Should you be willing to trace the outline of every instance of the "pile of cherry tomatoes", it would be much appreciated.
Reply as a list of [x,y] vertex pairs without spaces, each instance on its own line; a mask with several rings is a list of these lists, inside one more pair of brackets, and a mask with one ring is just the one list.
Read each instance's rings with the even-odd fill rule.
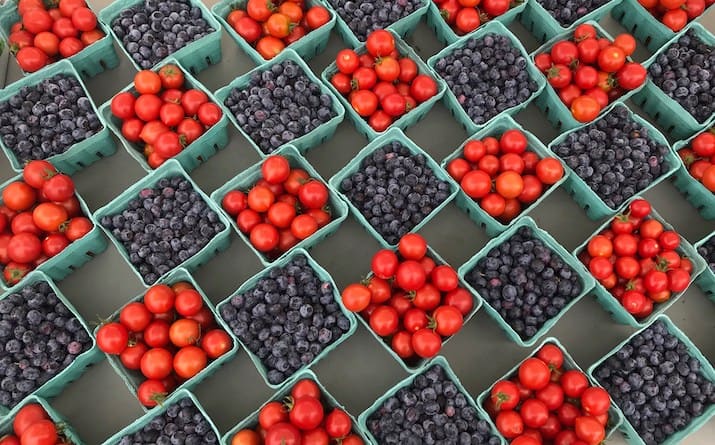
[[507,223],[519,215],[524,207],[534,202],[543,194],[545,189],[559,181],[565,173],[560,161],[552,157],[541,158],[534,152],[528,150],[528,141],[525,134],[520,129],[509,129],[497,137],[487,137],[480,140],[470,140],[465,143],[461,156],[452,160],[447,164],[446,169],[450,176],[458,182],[467,196],[478,202],[481,208],[491,216]]
[[535,357],[528,358],[519,366],[517,374],[510,379],[498,381],[492,388],[485,407],[495,421],[498,431],[514,445],[559,445],[563,444],[582,445],[600,445],[606,437],[606,426],[609,420],[610,396],[603,388],[592,386],[584,373],[575,369],[564,369],[564,355],[557,345],[549,343],[540,348]]
[[363,445],[363,440],[356,434],[352,433],[353,425],[350,416],[343,410],[339,408],[331,409],[321,401],[321,391],[319,387],[313,380],[304,379],[295,383],[285,401],[273,401],[266,404],[260,409],[258,416],[258,425],[254,428],[244,429],[238,432],[232,437],[230,445],[277,445],[300,444],[324,444],[335,443],[343,445]]
[[715,3],[715,0],[638,0],[638,2],[667,27],[673,31],[677,32],[683,29],[689,21],[693,20],[703,14],[706,8]]
[[475,30],[482,24],[506,13],[511,7],[521,2],[514,2],[514,4],[509,0],[433,0],[440,10],[440,14],[448,25],[459,35],[463,35]]
[[394,121],[437,94],[438,86],[434,79],[426,74],[420,74],[416,62],[410,58],[401,56],[396,48],[394,36],[387,30],[376,30],[366,37],[366,53],[360,55],[352,49],[343,49],[336,55],[336,64],[338,72],[331,77],[330,82],[337,91],[348,99],[352,107],[359,115],[367,120],[369,125],[377,132],[385,131]]
[[280,0],[275,3],[271,0],[248,0],[245,10],[241,9],[233,9],[226,18],[227,23],[248,43],[253,46],[264,59],[269,60],[275,57],[287,46],[297,41],[310,32],[324,25],[330,21],[331,17],[330,13],[325,7],[317,5],[307,9],[304,0]]
[[145,379],[137,388],[137,397],[145,407],[154,407],[179,385],[202,371],[208,364],[231,350],[234,342],[227,333],[217,325],[211,310],[206,306],[200,293],[189,282],[178,282],[172,285],[160,284],[149,287],[141,301],[132,302],[121,309],[118,321],[107,322],[98,329],[96,336],[98,347],[107,354],[118,355],[121,363],[127,370],[139,371]]
[[143,145],[141,150],[151,168],[156,168],[163,164],[166,160],[175,156],[201,136],[209,128],[219,122],[223,115],[221,108],[216,104],[209,101],[209,97],[202,90],[185,87],[185,76],[179,67],[173,64],[166,64],[156,72],[149,70],[142,70],[135,75],[133,84],[135,92],[127,91],[118,94],[111,100],[111,110],[113,115],[122,121],[121,132],[123,137],[131,143]]
[[444,339],[455,334],[461,329],[465,317],[471,312],[474,303],[472,295],[459,285],[458,275],[450,265],[438,265],[427,254],[427,241],[419,234],[407,234],[399,240],[397,252],[387,249],[379,250],[373,257],[371,263],[371,275],[362,282],[348,285],[341,293],[342,302],[348,310],[358,313],[368,320],[371,329],[391,345],[392,350],[409,364],[421,359],[431,358],[439,353]]
[[261,178],[249,191],[233,190],[227,193],[222,200],[222,207],[231,217],[236,218],[237,226],[242,233],[247,234],[252,245],[259,251],[271,257],[276,258],[303,240],[309,237],[332,220],[328,205],[329,193],[327,186],[319,180],[310,177],[306,171],[300,168],[291,168],[288,159],[280,155],[274,155],[265,159],[261,166]]
[[715,193],[715,134],[712,129],[698,135],[691,141],[690,146],[680,149],[678,153],[688,171],[693,177],[704,185],[707,190]]
[[591,273],[622,305],[628,312],[637,318],[643,318],[653,313],[654,303],[662,303],[670,299],[672,295],[681,293],[690,285],[693,262],[677,253],[682,239],[674,230],[665,230],[662,223],[649,216],[651,212],[651,205],[644,198],[632,201],[627,212],[613,218],[609,228],[589,240],[587,248],[578,255]]
[[19,66],[26,72],[34,72],[62,58],[67,58],[79,52],[85,47],[106,36],[97,26],[97,18],[93,11],[89,9],[84,0],[60,0],[55,7],[47,9],[43,0],[19,0],[17,4],[20,20],[11,26],[8,41],[9,48],[15,55]]
[[560,41],[554,44],[549,52],[536,55],[534,59],[537,68],[545,74],[550,85],[554,88],[565,105],[569,107],[574,118],[580,122],[589,122],[595,119],[608,104],[628,90],[636,89],[643,85],[647,76],[647,70],[639,63],[626,60],[636,50],[636,41],[631,34],[622,34],[616,37],[613,42],[597,35],[596,28],[589,24],[582,24],[575,28],[572,39]]
[[63,434],[61,425],[56,425],[42,406],[36,403],[31,403],[22,407],[17,413],[13,419],[12,424],[12,432],[4,436],[0,439],[0,445],[70,445],[71,443]]
[[69,245],[89,233],[94,226],[90,219],[82,215],[80,204],[75,194],[75,185],[70,177],[57,171],[50,162],[42,160],[32,160],[23,168],[23,179],[10,183],[2,192],[2,206],[0,206],[0,264],[3,268],[3,277],[6,283],[12,285],[17,283],[32,270],[49,259],[59,254]]

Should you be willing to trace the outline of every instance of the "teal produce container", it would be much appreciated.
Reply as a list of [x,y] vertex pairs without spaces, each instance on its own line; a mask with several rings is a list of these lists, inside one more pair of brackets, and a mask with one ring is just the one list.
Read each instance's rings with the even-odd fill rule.
[[[425,364],[418,372],[407,377],[399,382],[384,394],[377,399],[374,403],[359,415],[358,420],[359,425],[372,444],[379,444],[368,428],[368,420],[374,413],[378,412],[382,405],[390,398],[394,396],[401,389],[411,386],[417,376],[423,374],[434,366],[439,366],[443,369],[446,376],[458,389],[460,393],[464,395],[469,405],[476,409],[479,419],[483,419],[489,421],[489,417],[483,409],[475,403],[473,398],[464,387],[459,379],[443,356],[436,356]],[[507,443],[501,436],[491,422],[489,422],[493,435],[500,438],[500,445],[506,445]]]
[[[331,138],[334,134],[339,124],[344,119],[345,111],[343,107],[326,86],[313,73],[310,68],[293,49],[286,49],[273,59],[235,79],[228,85],[217,90],[214,94],[231,121],[239,131],[250,143],[262,159],[270,154],[277,154],[288,144],[293,145],[302,154]],[[314,129],[309,133],[294,139],[279,147],[270,153],[265,153],[238,123],[234,115],[225,104],[226,99],[233,89],[243,90],[247,88],[253,75],[268,70],[275,64],[281,63],[289,59],[300,67],[310,81],[320,86],[322,93],[330,96],[332,100],[332,109],[335,114],[333,118]]]
[[[220,357],[209,361],[206,367],[193,377],[180,384],[170,395],[182,389],[191,390],[205,379],[213,374],[224,364],[233,358],[238,351],[238,343],[228,327],[222,320],[208,297],[188,271],[183,268],[177,268],[157,282],[157,284],[166,284],[170,286],[179,282],[188,282],[198,291],[202,298],[204,306],[208,308],[213,316],[217,325],[214,329],[220,329],[228,333],[233,343],[233,347]],[[143,381],[148,380],[138,371],[133,371],[124,367],[118,355],[105,354],[111,366],[120,377],[132,394],[136,395],[138,387]],[[118,321],[121,310],[131,302],[144,302],[144,292],[133,299],[109,316],[108,321]],[[95,338],[101,325],[96,327],[93,333]],[[155,408],[148,408],[142,405],[143,411],[149,411]]]
[[313,360],[310,364],[305,365],[290,377],[278,384],[273,384],[268,381],[268,373],[267,368],[258,356],[252,351],[238,337],[238,341],[247,352],[250,358],[268,386],[273,389],[276,390],[292,381],[296,374],[315,365],[355,332],[357,325],[354,314],[347,310],[343,304],[338,290],[332,278],[327,271],[318,264],[303,248],[294,249],[287,255],[283,257],[244,282],[232,295],[217,305],[217,310],[220,315],[222,306],[231,305],[231,298],[235,295],[241,294],[252,290],[264,276],[268,275],[271,270],[284,267],[292,260],[298,256],[305,257],[309,266],[314,272],[320,281],[329,283],[333,290],[333,294],[336,302],[339,306],[341,311],[348,319],[350,323],[350,327],[348,331],[322,350]]
[[501,115],[514,115],[526,108],[530,102],[539,95],[544,88],[546,83],[544,77],[531,62],[525,49],[517,37],[513,34],[500,22],[493,20],[470,34],[456,41],[428,59],[427,63],[436,73],[435,66],[438,61],[454,51],[467,45],[470,40],[474,39],[479,40],[491,33],[506,36],[526,60],[526,69],[530,78],[537,83],[537,90],[525,101],[513,107],[507,109],[482,124],[476,124],[468,115],[466,111],[458,101],[454,93],[448,88],[443,98],[444,104],[458,122],[464,127],[468,134],[473,134],[480,130]]
[[0,406],[0,415],[5,416],[13,415],[19,405],[26,403],[27,398],[34,396],[50,399],[61,393],[64,388],[72,382],[80,378],[88,367],[102,360],[102,355],[97,347],[96,342],[88,326],[79,313],[49,277],[40,271],[33,271],[19,284],[11,288],[0,297],[1,301],[12,294],[20,292],[24,288],[43,281],[47,283],[60,301],[80,323],[82,327],[91,339],[91,347],[77,356],[71,363],[34,391],[15,407],[7,406]]
[[[531,347],[552,328],[561,317],[582,298],[590,292],[594,285],[594,280],[582,264],[563,247],[547,232],[539,228],[531,218],[527,216],[522,218],[500,235],[492,239],[475,255],[459,268],[458,273],[460,279],[467,283],[467,288],[474,294],[479,295],[484,302],[484,308],[506,334],[508,338],[522,347]],[[497,248],[512,237],[522,226],[531,229],[533,236],[538,239],[569,266],[578,276],[582,287],[581,293],[567,304],[557,315],[547,320],[534,336],[527,338],[521,337],[489,302],[486,298],[481,296],[478,291],[471,286],[466,278],[467,274],[474,269],[478,262],[489,254],[492,250]]]
[[[701,372],[706,379],[715,383],[715,371],[712,365],[709,361],[699,350],[695,345],[664,313],[651,319],[649,323],[633,334],[610,351],[601,359],[588,368],[587,372],[590,378],[598,383],[598,378],[595,377],[597,369],[609,358],[615,354],[624,346],[630,342],[635,336],[639,335],[653,324],[657,322],[664,323],[668,331],[686,345],[689,354],[700,362],[701,366]],[[697,430],[715,415],[715,405],[710,405],[701,416],[696,418],[684,429],[674,434],[661,443],[661,445],[672,445],[681,444],[686,437]],[[620,413],[623,420],[619,428],[623,434],[628,445],[647,445],[638,435],[636,431],[615,401],[611,402]]]
[[[75,191],[75,196],[79,203],[82,215],[90,220],[93,224],[93,228],[81,238],[72,242],[58,254],[39,265],[35,270],[41,271],[48,276],[55,280],[61,280],[104,251],[107,246],[107,240],[102,234],[98,224],[92,216],[91,211],[79,194]],[[5,189],[10,184],[17,181],[22,181],[22,174],[15,177],[0,185],[0,191]],[[0,289],[7,289],[12,286],[7,284],[3,278],[0,282]],[[26,277],[21,280],[18,284],[23,285],[28,278]]]
[[418,224],[413,227],[410,232],[417,232],[433,217],[452,200],[457,193],[459,187],[443,169],[425,152],[412,141],[406,137],[399,128],[392,128],[372,141],[364,148],[344,167],[329,180],[330,185],[338,192],[347,203],[350,210],[367,231],[371,235],[385,248],[394,248],[397,244],[391,244],[373,227],[362,213],[341,191],[341,182],[355,173],[361,168],[362,161],[378,149],[393,142],[399,142],[414,155],[423,155],[426,160],[426,166],[432,170],[437,178],[448,183],[451,191],[449,196]]
[[[247,2],[247,0],[221,0],[211,8],[213,14],[241,50],[250,57],[258,67],[268,61],[250,44],[234,30],[234,28],[225,20],[231,11],[238,9],[245,10]],[[331,17],[328,22],[316,29],[311,31],[297,41],[286,47],[293,50],[306,62],[325,50],[329,39],[331,30],[334,28],[337,14],[328,8]],[[318,0],[306,0],[305,5],[306,11],[313,6],[323,6]]]
[[[317,385],[321,393],[321,399],[326,417],[334,408],[338,408],[346,412],[352,422],[352,433],[358,435],[366,443],[370,443],[367,438],[364,431],[361,431],[358,427],[358,423],[345,407],[334,398],[320,382],[315,374],[311,370],[305,369],[295,374],[292,378],[285,382],[271,398],[262,404],[261,408],[272,401],[283,402],[289,397],[294,384],[302,380],[311,380]],[[227,444],[231,444],[232,438],[238,432],[245,429],[255,429],[258,425],[259,412],[260,414],[260,407],[228,431],[222,438],[222,443]]]
[[567,30],[571,30],[580,24],[589,21],[598,22],[612,11],[622,0],[606,0],[604,4],[566,26],[561,25],[559,21],[554,18],[549,11],[546,10],[538,0],[530,0],[521,15],[521,24],[535,36],[538,41],[543,42],[547,41],[555,36],[563,33]]
[[[692,205],[697,209],[703,218],[710,220],[715,220],[715,193],[709,190],[699,181],[694,178],[689,172],[686,166],[681,161],[681,165],[673,177],[673,181],[675,185]],[[672,147],[676,153],[680,150],[689,147],[697,134],[687,140],[678,142]],[[715,127],[705,130],[706,131],[715,131]]]
[[[288,145],[281,151],[280,155],[288,159],[291,168],[300,168],[304,170],[313,178],[327,185],[329,196],[328,203],[332,220],[309,237],[301,241],[292,248],[274,259],[257,250],[252,244],[248,236],[239,229],[235,218],[226,215],[233,227],[242,239],[260,259],[265,267],[282,258],[294,249],[300,248],[308,250],[336,232],[342,222],[347,218],[348,212],[347,204],[341,199],[338,194],[300,154],[292,145]],[[211,194],[211,199],[225,212],[222,207],[222,200],[227,193],[233,190],[240,190],[247,193],[262,177],[261,168],[263,161],[260,161],[237,175]]]
[[161,406],[148,412],[103,442],[102,445],[118,445],[124,436],[131,435],[139,431],[151,422],[155,418],[159,416],[164,415],[168,407],[185,399],[190,399],[193,404],[198,410],[211,427],[211,431],[217,436],[217,443],[220,435],[216,426],[193,393],[186,389],[180,389],[172,394]]
[[[225,112],[220,120],[206,131],[197,139],[172,158],[177,160],[187,172],[190,172],[227,145],[229,140],[228,129],[228,118]],[[99,109],[104,121],[110,129],[120,141],[129,154],[138,162],[145,171],[150,172],[154,170],[149,165],[143,153],[143,148],[140,143],[132,143],[125,138],[122,133],[122,120],[114,116],[111,111],[111,99],[104,104]],[[184,74],[185,80],[184,85],[188,88],[197,89],[208,95],[209,101],[219,105],[217,100],[210,91],[206,88],[182,66],[180,62],[171,56],[154,67],[153,71],[157,72],[167,64],[176,64]],[[132,83],[121,91],[136,93]]]
[[[562,130],[568,130],[579,127],[583,124],[576,120],[573,116],[569,108],[563,102],[554,88],[547,82],[543,92],[535,99],[534,104],[545,113],[548,120],[555,128]],[[536,56],[542,53],[549,53],[552,47],[558,42],[566,40],[571,41],[573,34],[573,28],[551,39],[532,53],[531,54],[531,60],[534,61]],[[603,116],[612,108],[614,103],[623,103],[645,86],[645,81],[644,84],[633,90],[627,91],[601,110],[598,116]],[[598,36],[612,41],[615,39],[595,21],[584,22],[592,26],[596,29]],[[628,56],[627,61],[632,62],[632,59]]]
[[77,434],[64,417],[62,416],[43,398],[31,395],[10,411],[0,424],[0,437],[4,437],[13,433],[13,421],[20,410],[24,407],[31,404],[39,404],[45,411],[58,429],[58,433],[69,441],[73,445],[84,445],[84,443]]
[[189,271],[193,271],[207,262],[220,251],[225,249],[230,245],[229,220],[221,210],[204,193],[183,169],[177,160],[170,159],[161,166],[131,186],[116,198],[95,212],[94,217],[98,224],[114,244],[118,251],[137,276],[140,282],[146,286],[150,286],[155,283],[146,283],[143,278],[131,263],[128,252],[122,243],[114,237],[110,230],[100,225],[103,216],[112,216],[120,213],[127,208],[129,202],[138,197],[139,192],[145,188],[151,188],[160,180],[166,178],[181,177],[189,181],[193,188],[207,204],[210,209],[217,213],[220,222],[224,224],[224,229],[218,233],[197,253],[175,267],[182,267]]
[[[190,0],[191,6],[201,9],[202,17],[214,31],[199,39],[188,43],[183,47],[166,56],[177,60],[194,75],[214,64],[220,63],[221,57],[221,25],[202,2],[197,0]],[[118,0],[109,3],[99,14],[99,18],[107,27],[118,45],[137,71],[142,70],[125,48],[121,39],[112,31],[112,21],[119,16],[122,11],[140,4],[143,4],[145,0]],[[165,59],[156,64],[163,64]]]
[[561,160],[548,150],[538,138],[519,125],[511,116],[503,115],[494,120],[482,130],[469,138],[456,150],[442,161],[441,167],[445,169],[452,160],[462,157],[464,147],[470,140],[480,140],[490,136],[499,138],[504,132],[510,129],[516,129],[522,132],[526,137],[528,144],[527,150],[536,153],[540,158],[553,157],[561,163],[564,169],[564,175],[560,180],[544,189],[543,194],[534,202],[524,207],[519,215],[507,223],[497,220],[482,209],[478,202],[471,198],[460,188],[455,200],[456,205],[468,215],[472,220],[486,231],[489,236],[496,236],[518,221],[521,217],[527,215],[543,201],[553,191],[565,182],[570,172]]
[[[408,15],[394,22],[385,28],[386,29],[394,32],[402,37],[408,36],[413,32],[423,16],[427,13],[431,0],[420,0],[420,6],[414,11]],[[331,0],[323,0],[323,4],[330,9],[336,17],[336,29],[343,40],[349,47],[356,48],[366,41],[361,40],[351,29],[343,17],[338,14],[336,8],[332,5]]]
[[[556,337],[546,337],[531,353],[527,358],[531,358],[536,357],[537,353],[546,345],[553,345],[559,348],[563,355],[564,359],[562,370],[575,370],[583,372],[581,368]],[[623,422],[623,417],[621,412],[611,399],[610,407],[608,413],[608,420],[606,434],[606,439],[610,438]],[[478,396],[477,401],[478,405],[484,409],[491,395],[494,384]],[[521,364],[519,363],[497,380],[497,382],[514,378],[518,375],[518,370]],[[588,375],[590,386],[600,386],[594,378]],[[495,421],[490,418],[491,423]]]
[[[402,40],[398,34],[391,30],[398,51],[401,56],[410,58],[416,63],[420,74],[425,74],[433,78],[437,85],[437,93],[433,96],[410,110],[392,123],[389,128],[398,128],[405,130],[422,120],[437,101],[441,99],[447,88],[446,83],[426,64],[420,58],[409,45]],[[353,123],[357,130],[370,140],[386,132],[378,132],[369,125],[366,119],[359,115],[354,109],[346,97],[336,90],[330,81],[334,74],[338,72],[336,63],[332,62],[323,72],[321,77],[325,85],[329,87],[335,97],[339,99],[346,111],[347,116]],[[366,53],[365,45],[361,44],[356,50],[358,54]]]
[[[697,284],[710,298],[715,303],[715,271],[707,262],[703,257],[703,262],[705,263],[705,267],[703,271],[696,279]],[[694,245],[696,251],[708,241],[715,237],[715,230],[714,230]]]
[[[98,112],[84,83],[72,64],[67,60],[62,60],[48,67],[27,76],[11,84],[0,90],[0,103],[5,102],[17,94],[24,87],[35,86],[43,80],[60,74],[76,78],[82,87],[92,106],[92,110],[98,117],[103,128],[88,138],[71,146],[63,153],[50,156],[46,160],[50,162],[59,170],[67,174],[71,174],[103,158],[111,155],[116,151],[116,147],[101,116]],[[0,137],[0,147],[10,161],[11,168],[17,172],[22,172],[24,166],[17,158],[13,151],[7,147]]]
[[[659,87],[653,81],[649,76],[643,89],[633,96],[633,101],[659,125],[666,133],[670,134],[676,139],[685,139],[696,133],[710,127],[715,119],[715,115],[711,115],[709,119],[703,122],[698,121],[675,100],[669,96]],[[712,48],[715,47],[715,36],[697,22],[692,22],[661,47],[662,48],[642,64],[647,68],[651,66],[660,55],[665,53],[671,45],[677,42],[679,38],[692,29],[701,40]]]
[[[616,322],[639,328],[648,325],[656,318],[663,313],[678,300],[687,290],[673,294],[670,299],[663,303],[655,303],[653,313],[641,320],[636,319],[633,315],[626,311],[617,298],[610,293],[601,283],[596,280],[593,291],[598,301]],[[676,250],[680,255],[689,259],[693,265],[693,269],[690,283],[692,283],[698,275],[702,273],[706,266],[704,259],[699,255],[694,247],[682,236],[680,236],[680,245]],[[578,258],[581,253],[587,251],[588,244],[591,239],[609,227],[611,219],[605,222],[585,241],[573,251],[573,256]],[[665,230],[676,230],[668,223],[653,209],[649,217],[662,223]],[[636,195],[628,204],[633,200],[642,199]]]
[[[109,27],[97,20],[96,28],[104,33],[104,37],[98,40],[67,59],[74,67],[79,74],[86,78],[93,77],[101,73],[106,70],[111,70],[118,66],[119,60],[114,48],[111,36],[109,34]],[[13,24],[19,22],[20,18],[17,7],[17,2],[13,1],[6,1],[0,8],[0,34],[6,42],[10,34],[10,29]],[[38,71],[44,71],[44,67]],[[24,74],[30,74],[23,71]]]
[[[450,45],[465,35],[458,35],[452,27],[448,24],[443,16],[439,5],[432,0],[431,1],[426,17],[428,26],[433,30],[438,40],[445,45]],[[512,2],[508,11],[502,15],[492,19],[500,22],[508,27],[523,12],[526,7],[528,0],[517,0]]]
[[[599,220],[605,217],[610,217],[622,210],[628,204],[628,200],[616,208],[609,207],[587,183],[566,165],[570,173],[563,186],[578,204],[585,210],[588,217],[593,220]],[[668,170],[657,178],[643,190],[636,190],[636,194],[643,194],[650,190],[677,171],[681,164],[680,159],[673,151],[666,137],[651,124],[637,114],[627,110],[630,118],[648,130],[650,140],[666,145],[670,148],[663,158],[668,164]],[[549,144],[548,149],[557,156],[554,149],[557,145],[566,140],[569,134],[587,129],[606,116],[602,115],[596,121],[568,131],[562,134]],[[607,114],[619,107],[628,108],[623,104],[619,103],[610,108]]]

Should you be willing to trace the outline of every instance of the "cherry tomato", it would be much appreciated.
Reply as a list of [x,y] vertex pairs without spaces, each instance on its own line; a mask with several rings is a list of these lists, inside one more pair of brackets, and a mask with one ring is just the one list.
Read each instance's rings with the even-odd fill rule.
[[414,98],[419,103],[423,102],[437,94],[437,84],[430,76],[423,74],[418,74],[413,80],[410,87],[410,96]]
[[575,370],[568,370],[561,376],[560,383],[566,396],[570,398],[578,398],[590,385],[587,378],[581,371]]
[[[35,72],[48,64],[48,57],[46,53],[40,49],[33,46],[27,46],[21,48],[15,55],[18,64],[23,71],[28,72]],[[63,39],[63,42],[67,39]],[[63,57],[66,57],[63,53]]]
[[506,410],[498,413],[498,414],[495,420],[496,427],[501,434],[508,439],[511,439],[517,437],[523,433],[524,429],[524,423],[519,413],[511,410]]
[[399,316],[395,308],[388,306],[378,306],[372,313],[369,318],[369,325],[378,336],[385,337],[393,334],[398,331],[399,323]]
[[360,284],[350,284],[342,291],[341,296],[343,304],[350,312],[362,312],[371,302],[372,294],[367,286]]
[[517,385],[510,381],[504,380],[496,383],[492,388],[490,394],[490,399],[498,411],[506,411],[514,409],[519,404],[520,396]]
[[614,45],[611,45],[603,49],[602,49],[598,56],[598,66],[604,71],[608,73],[613,73],[619,70],[625,63],[626,54],[622,48]]
[[464,8],[460,9],[455,18],[455,23],[457,31],[465,34],[475,30],[481,25],[481,21],[479,12],[474,8]]
[[393,251],[386,249],[381,249],[373,255],[371,262],[371,271],[379,278],[387,280],[392,278],[397,271],[399,263],[397,256]]
[[113,322],[102,325],[97,332],[97,344],[102,351],[108,354],[117,355],[124,351],[128,344],[129,338],[129,334],[125,326],[119,323]]
[[442,345],[442,341],[439,335],[432,330],[425,328],[418,331],[412,334],[411,345],[416,355],[423,358],[431,358],[438,354]]
[[561,64],[567,66],[578,60],[579,54],[578,49],[575,43],[568,40],[564,40],[558,42],[553,45],[550,52],[551,58],[554,64]]
[[401,263],[397,268],[395,282],[400,288],[406,291],[416,291],[424,286],[426,279],[426,274],[420,263],[413,260],[409,260]]
[[395,50],[395,41],[393,36],[389,31],[383,30],[376,30],[369,34],[366,41],[366,50],[374,57],[378,57],[387,56]]
[[595,119],[601,111],[601,108],[597,100],[590,96],[583,95],[573,100],[571,107],[571,111],[574,118],[580,122],[589,122]]
[[312,30],[316,29],[322,26],[330,21],[331,16],[329,11],[325,7],[321,6],[313,6],[306,12],[305,17],[308,27]]
[[264,253],[272,251],[278,245],[279,239],[279,234],[277,229],[272,225],[265,223],[260,223],[251,228],[249,237],[252,245],[259,251]]
[[173,367],[176,374],[183,379],[189,379],[197,374],[206,367],[208,360],[206,353],[200,348],[196,346],[185,346],[178,351],[174,356],[173,363]]
[[393,335],[391,342],[391,347],[396,354],[403,359],[407,359],[413,357],[415,354],[411,344],[411,334],[405,331],[401,331]]
[[281,402],[269,402],[259,410],[258,420],[260,427],[268,431],[272,426],[288,420],[288,414]]

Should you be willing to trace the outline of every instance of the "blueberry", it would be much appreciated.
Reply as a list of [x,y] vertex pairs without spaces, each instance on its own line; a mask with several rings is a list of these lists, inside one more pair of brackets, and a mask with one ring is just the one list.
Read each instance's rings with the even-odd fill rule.
[[710,236],[705,242],[700,245],[698,249],[698,253],[706,260],[710,269],[715,273],[715,236]]
[[389,0],[379,1],[357,0],[329,0],[330,3],[360,42],[364,42],[369,34],[374,30],[387,28],[395,22],[407,16],[423,6],[421,2],[414,0]]

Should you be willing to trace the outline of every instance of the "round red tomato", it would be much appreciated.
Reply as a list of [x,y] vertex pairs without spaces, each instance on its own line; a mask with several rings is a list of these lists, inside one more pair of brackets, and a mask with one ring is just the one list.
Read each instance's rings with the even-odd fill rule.
[[401,331],[393,335],[391,342],[391,347],[394,352],[400,357],[404,359],[410,358],[414,355],[414,351],[411,344],[411,334],[405,331]]
[[[360,116],[366,117],[372,115],[377,110],[378,104],[378,99],[376,94],[369,90],[362,89],[352,93],[350,102],[353,108]],[[361,68],[355,73],[360,72]],[[362,88],[361,84],[360,88]]]
[[21,439],[21,445],[54,445],[58,440],[58,435],[57,428],[51,420],[46,419],[40,420],[30,425],[23,433]]
[[170,341],[170,326],[167,321],[158,318],[160,314],[155,314],[155,318],[146,328],[143,333],[144,341],[149,347],[156,348],[160,348],[168,345]]
[[386,249],[381,249],[373,255],[371,262],[371,271],[379,278],[387,280],[392,278],[397,271],[399,263],[397,256],[393,251]]
[[573,62],[578,60],[579,56],[578,48],[575,43],[568,40],[564,40],[558,42],[553,45],[550,52],[551,58],[554,64],[570,65]]
[[149,324],[152,320],[152,315],[143,303],[139,302],[131,302],[124,307],[120,312],[119,319],[121,324],[125,326],[129,331],[136,332],[142,332]]
[[164,284],[158,284],[149,288],[145,294],[144,299],[144,303],[147,309],[154,314],[166,313],[174,308],[175,294],[173,290],[168,286]]
[[481,3],[481,8],[488,16],[493,17],[497,17],[506,13],[509,8],[511,3],[507,0],[483,0]]
[[146,380],[140,384],[137,390],[137,396],[140,402],[143,405],[150,408],[155,406],[164,400],[167,394],[167,388],[161,380]]
[[554,64],[547,72],[547,79],[550,85],[556,89],[560,89],[566,87],[571,83],[572,79],[572,73],[568,66],[561,64]]
[[478,199],[485,197],[491,192],[492,186],[491,178],[488,174],[481,170],[472,170],[465,174],[460,182],[460,185],[464,192],[471,198]]
[[281,402],[269,402],[260,409],[258,417],[258,421],[261,428],[268,431],[272,426],[288,420],[288,414]]
[[60,40],[53,32],[45,31],[38,34],[34,37],[34,46],[44,51],[47,55],[51,57],[56,55],[59,51],[59,44]]
[[182,348],[174,355],[173,364],[174,371],[180,378],[189,379],[197,374],[206,367],[208,360],[206,353],[200,348],[196,346],[187,346]]
[[126,348],[120,354],[120,360],[125,368],[132,370],[140,370],[140,365],[141,359],[144,353],[149,349],[144,343],[140,342],[136,342],[130,345]]
[[360,65],[359,55],[352,49],[344,49],[339,51],[336,57],[336,65],[339,72],[346,74],[351,74],[357,70]]
[[532,399],[534,398],[523,401],[519,411],[525,426],[538,429],[546,423],[549,415],[549,410],[544,402],[539,399]]
[[398,251],[403,258],[407,260],[414,260],[416,261],[421,259],[427,254],[427,242],[421,235],[415,234],[407,234],[401,238],[398,244]]
[[383,30],[376,30],[368,35],[366,42],[366,50],[374,57],[389,56],[395,49],[395,41],[393,36],[389,31]]
[[588,380],[584,374],[577,370],[567,370],[561,377],[560,383],[566,396],[570,398],[578,398],[590,386]]
[[25,30],[35,35],[45,31],[51,31],[53,20],[49,13],[43,8],[34,8],[27,11],[22,17],[22,25]]
[[98,347],[104,352],[108,354],[118,355],[127,347],[129,339],[129,334],[125,326],[119,323],[113,322],[111,323],[106,323],[99,328],[96,335]]
[[419,74],[414,78],[410,87],[410,96],[414,98],[419,103],[423,102],[436,95],[437,93],[437,83],[430,76],[423,74]]
[[97,17],[89,8],[85,7],[80,7],[75,9],[72,13],[71,19],[74,26],[80,31],[86,32],[91,31],[95,29],[97,25]]
[[303,207],[310,209],[319,209],[324,207],[327,203],[329,196],[327,187],[321,182],[317,180],[309,180],[301,186],[298,192],[298,197]]
[[644,84],[647,76],[647,71],[640,63],[630,62],[623,65],[616,73],[616,78],[618,85],[627,90],[635,89]]
[[601,111],[601,108],[597,100],[590,96],[586,95],[583,95],[573,100],[571,107],[571,113],[576,120],[580,122],[589,122],[595,119]]
[[399,65],[400,71],[399,78],[400,82],[409,84],[418,74],[418,66],[413,60],[408,57],[403,57],[399,59]]
[[40,404],[34,403],[23,406],[16,414],[12,423],[14,433],[19,436],[22,436],[25,431],[33,424],[42,420],[50,419],[44,408]]
[[431,358],[438,354],[442,346],[442,340],[439,334],[430,329],[426,328],[418,331],[412,334],[411,345],[416,355],[422,358]]
[[474,302],[472,297],[470,293],[462,288],[458,288],[450,292],[445,295],[443,303],[447,305],[453,306],[459,309],[462,315],[466,315],[472,310]]
[[519,380],[527,389],[534,390],[540,390],[547,386],[550,380],[550,371],[548,365],[540,359],[536,358],[528,358],[520,365],[518,370]]
[[399,324],[399,317],[396,309],[390,306],[378,306],[372,313],[369,318],[369,325],[378,336],[385,337],[393,334],[398,330]]
[[559,408],[563,404],[564,400],[564,394],[563,390],[559,384],[551,382],[544,388],[536,392],[537,399],[544,403],[545,407],[550,411],[554,411]]
[[305,396],[294,400],[289,412],[289,417],[291,424],[304,431],[309,431],[315,429],[322,423],[324,416],[324,412],[322,404],[319,399]]
[[479,12],[474,8],[464,8],[459,10],[455,18],[455,24],[457,31],[465,34],[475,30],[481,25],[481,21]]
[[263,445],[301,445],[302,441],[301,435],[298,429],[290,423],[282,422],[273,425],[267,430]]
[[341,293],[341,298],[344,306],[351,312],[361,312],[371,303],[372,294],[366,285],[355,283],[347,286]]
[[498,413],[498,414],[495,420],[496,427],[501,434],[508,439],[512,439],[521,435],[524,431],[524,423],[519,413],[511,410],[506,410]]
[[490,400],[498,411],[512,410],[517,406],[520,400],[520,394],[517,385],[510,381],[504,380],[496,383],[492,389],[490,395]]
[[321,6],[313,6],[306,12],[305,17],[306,22],[309,28],[313,30],[318,28],[329,22],[331,17],[329,11],[325,7]]
[[258,223],[250,231],[250,240],[252,245],[258,250],[262,252],[269,252],[277,246],[279,239],[279,235],[277,229],[272,225],[264,223]]
[[611,45],[601,50],[598,56],[598,65],[600,69],[608,73],[615,73],[624,66],[626,57],[624,50],[619,47],[614,45]]
[[424,286],[426,279],[426,274],[420,263],[413,260],[403,261],[397,268],[396,277],[396,284],[402,289],[406,291],[416,291]]
[[23,71],[28,72],[35,72],[48,64],[48,57],[46,53],[40,49],[33,46],[27,46],[20,49],[15,55],[18,64]]
[[430,278],[433,284],[442,292],[448,292],[457,288],[459,284],[457,274],[451,266],[445,265],[441,265],[434,268],[430,274]]

